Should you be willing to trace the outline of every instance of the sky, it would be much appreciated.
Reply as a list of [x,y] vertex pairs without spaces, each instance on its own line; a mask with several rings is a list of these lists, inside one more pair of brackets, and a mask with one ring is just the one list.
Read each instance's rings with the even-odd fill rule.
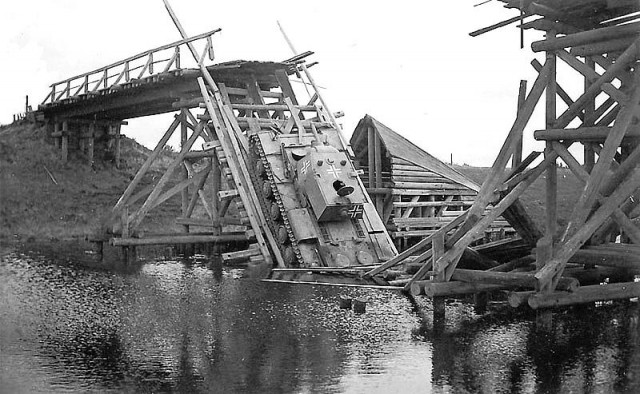
[[[441,160],[478,166],[491,166],[515,118],[519,80],[528,79],[530,88],[536,75],[529,62],[536,56],[543,64],[543,55],[534,55],[529,47],[531,42],[543,38],[539,32],[525,31],[525,49],[520,49],[519,30],[513,25],[473,38],[467,33],[517,15],[517,11],[506,9],[496,0],[474,8],[481,0],[437,1],[292,1],[252,1],[171,0],[172,6],[188,34],[194,35],[217,28],[223,29],[213,38],[217,62],[241,59],[280,61],[293,56],[277,26],[279,21],[298,51],[316,52],[309,60],[320,62],[310,70],[331,110],[346,113],[339,120],[348,138],[363,115],[369,114]],[[0,124],[11,123],[13,114],[24,111],[25,94],[34,106],[44,99],[53,83],[181,38],[160,0],[25,0],[3,3],[3,22],[0,27]],[[122,132],[152,149],[170,123],[166,116],[131,120]],[[538,108],[525,137],[525,153],[543,146],[532,139],[532,130],[542,128],[542,108]]]

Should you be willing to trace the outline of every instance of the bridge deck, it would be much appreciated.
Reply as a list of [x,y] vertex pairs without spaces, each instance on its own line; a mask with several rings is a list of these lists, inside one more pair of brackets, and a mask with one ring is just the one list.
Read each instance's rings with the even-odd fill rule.
[[[198,69],[179,69],[138,79],[93,92],[80,94],[50,103],[39,105],[39,112],[47,119],[121,120],[170,112],[176,111],[175,102],[201,97],[196,79],[201,75]],[[289,75],[294,72],[294,65],[290,63],[249,61],[238,60],[207,66],[208,70],[216,81],[232,88],[246,88],[247,77],[253,75],[261,89],[268,89],[279,86],[278,81],[274,77],[276,69],[285,69]]]

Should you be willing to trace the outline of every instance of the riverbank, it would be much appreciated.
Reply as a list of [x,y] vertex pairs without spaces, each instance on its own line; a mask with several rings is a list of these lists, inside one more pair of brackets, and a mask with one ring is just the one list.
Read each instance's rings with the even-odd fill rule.
[[[111,157],[96,157],[93,165],[77,153],[70,155],[68,163],[61,163],[55,147],[47,142],[45,130],[29,122],[0,127],[0,209],[0,242],[84,239],[88,235],[96,232],[140,166],[151,151],[129,138],[123,137],[121,141],[121,164],[117,169]],[[149,219],[144,224],[144,230],[157,232],[173,230],[175,215],[173,209],[178,207],[179,202],[170,202],[151,212]],[[167,151],[146,176],[141,185],[148,184],[165,169],[172,153]]]

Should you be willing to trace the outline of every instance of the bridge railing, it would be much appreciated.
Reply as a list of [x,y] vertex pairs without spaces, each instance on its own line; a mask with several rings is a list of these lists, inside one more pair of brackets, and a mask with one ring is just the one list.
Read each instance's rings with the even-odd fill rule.
[[152,49],[89,72],[52,84],[50,92],[41,104],[54,103],[63,99],[95,93],[104,89],[109,89],[119,84],[146,77],[179,69],[181,68],[180,59],[181,48],[195,41],[206,41],[202,57],[208,56],[211,61],[214,57],[212,42],[212,36],[222,29],[217,29]]

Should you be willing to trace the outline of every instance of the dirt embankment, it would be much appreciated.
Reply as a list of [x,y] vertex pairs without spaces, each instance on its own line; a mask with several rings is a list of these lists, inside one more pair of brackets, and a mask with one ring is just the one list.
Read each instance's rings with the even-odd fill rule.
[[[51,240],[80,238],[99,229],[102,221],[108,214],[138,169],[150,152],[133,140],[125,137],[121,141],[121,169],[116,169],[113,158],[97,155],[93,166],[78,153],[71,153],[68,163],[62,163],[55,147],[45,141],[45,131],[28,122],[0,127],[0,240],[25,239]],[[145,224],[147,231],[171,228],[175,217],[174,207],[170,203],[155,210]],[[142,185],[150,184],[166,167],[171,153],[167,152],[163,159],[158,161],[144,179]]]

